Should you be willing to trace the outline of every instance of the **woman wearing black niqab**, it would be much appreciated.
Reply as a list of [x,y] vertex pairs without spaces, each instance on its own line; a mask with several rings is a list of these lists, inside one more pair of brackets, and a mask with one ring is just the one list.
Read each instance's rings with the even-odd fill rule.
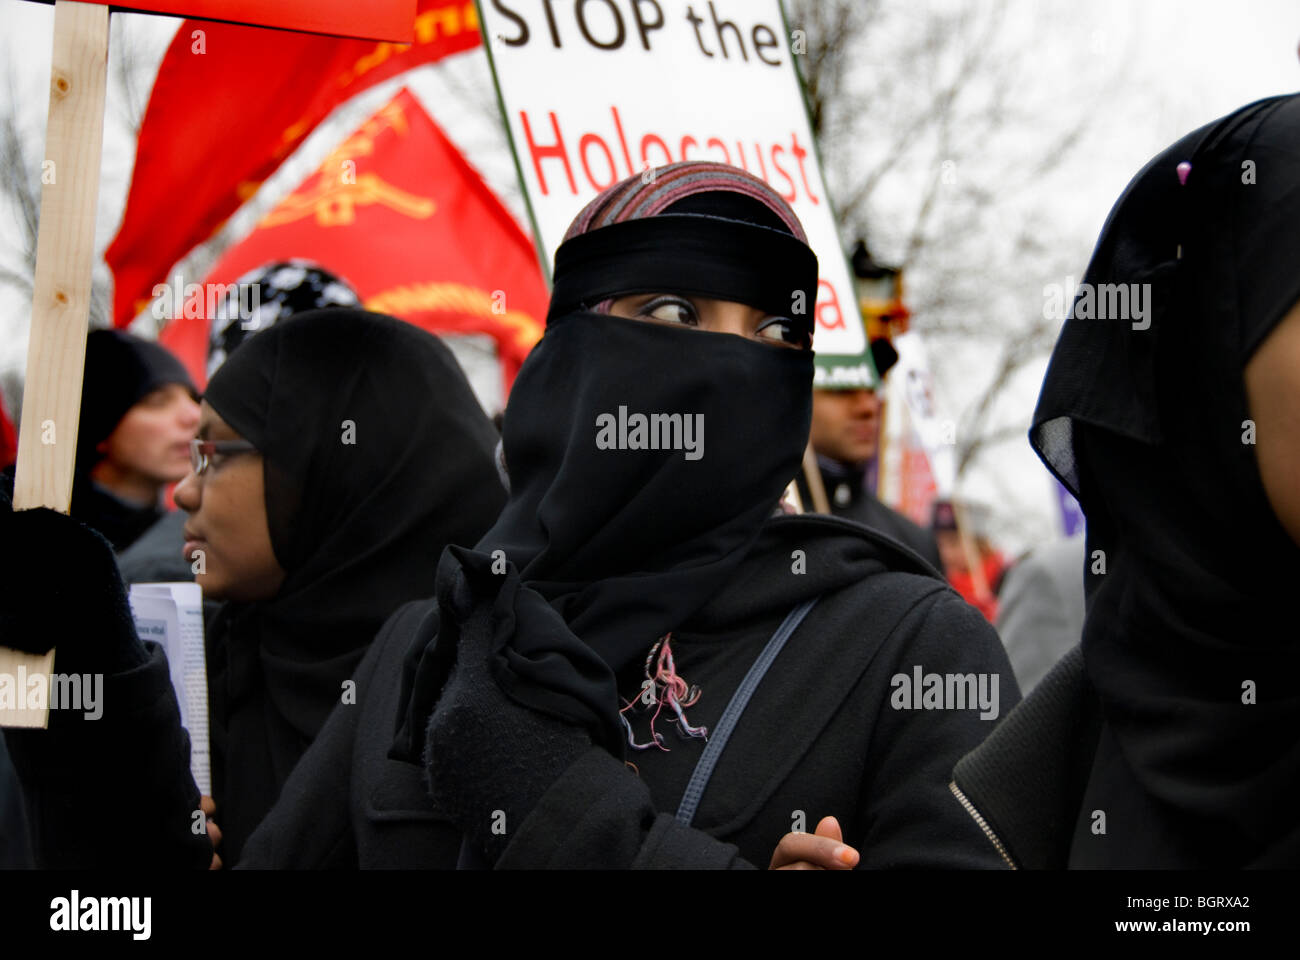
[[[1279,521],[1278,502],[1261,477],[1260,451],[1296,440],[1267,430],[1250,390],[1252,362],[1300,299],[1300,95],[1261,100],[1195,131],[1158,155],[1135,177],[1110,214],[1083,282],[1080,295],[1116,283],[1147,306],[1120,316],[1099,316],[1095,304],[1077,300],[1053,354],[1029,436],[1044,462],[1079,499],[1087,516],[1086,616],[1080,657],[1070,656],[976,754],[961,761],[956,778],[1018,860],[1045,866],[1167,868],[1294,866],[1300,863],[1300,820],[1293,801],[1300,786],[1300,694],[1291,680],[1300,668],[1294,607],[1300,576],[1300,546]],[[1009,792],[1040,775],[1011,776],[1043,741],[1027,725],[1073,732],[1052,755],[1077,754],[1037,799]],[[1022,812],[1033,809],[1055,822],[1026,823]]]
[[[721,164],[688,162],[660,168],[651,182],[634,177],[607,190],[580,214],[558,252],[547,332],[519,373],[506,415],[502,442],[512,495],[497,523],[473,549],[449,548],[439,565],[437,595],[410,640],[393,758],[427,764],[436,809],[466,835],[460,862],[508,867],[766,867],[799,810],[838,817],[844,842],[860,850],[862,866],[999,866],[975,823],[950,803],[946,777],[952,761],[990,729],[975,709],[917,712],[891,702],[897,676],[915,669],[1001,678],[1003,705],[1018,695],[994,632],[913,553],[865,527],[832,518],[785,516],[776,505],[800,463],[810,423],[812,373],[810,305],[817,289],[816,263],[790,207],[761,180]],[[708,329],[708,311],[737,308],[751,329]],[[754,691],[729,739],[719,732],[740,688]],[[681,417],[680,444],[655,434],[652,416]],[[762,682],[744,680],[760,659],[771,666]],[[706,786],[698,778],[724,743]],[[769,645],[787,623],[787,646]]]

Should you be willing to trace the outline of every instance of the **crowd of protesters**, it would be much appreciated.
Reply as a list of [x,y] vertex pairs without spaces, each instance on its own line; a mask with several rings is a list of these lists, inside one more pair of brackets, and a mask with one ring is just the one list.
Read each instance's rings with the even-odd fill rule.
[[[273,321],[214,330],[204,394],[164,348],[120,331],[90,333],[71,514],[0,507],[0,644],[57,656],[57,669],[105,676],[103,719],[52,710],[47,730],[6,729],[0,744],[0,866],[212,868],[847,868],[1292,867],[1300,860],[1300,821],[1287,801],[1300,776],[1294,693],[1280,685],[1299,655],[1285,610],[1300,575],[1300,306],[1300,95],[1255,102],[1182,138],[1137,173],[1105,224],[1083,283],[1151,285],[1151,330],[1114,319],[1066,320],[1031,423],[1030,444],[1087,514],[1087,537],[1043,545],[1010,567],[963,505],[939,502],[926,529],[879,502],[868,480],[878,440],[880,401],[873,389],[813,390],[812,320],[790,303],[817,290],[818,263],[790,206],[762,180],[725,164],[685,161],[613,185],[582,209],[557,252],[547,332],[516,378],[500,431],[484,413],[449,350],[431,333],[360,308],[327,273]],[[204,590],[214,796],[200,797],[165,657],[136,635],[124,583],[194,577]],[[602,419],[627,413],[703,418],[708,442],[696,459],[669,444],[595,441]],[[818,480],[801,470],[811,442]]]

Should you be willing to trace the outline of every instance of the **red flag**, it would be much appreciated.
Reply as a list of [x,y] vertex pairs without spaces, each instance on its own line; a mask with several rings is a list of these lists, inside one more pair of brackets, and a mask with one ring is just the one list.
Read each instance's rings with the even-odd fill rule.
[[122,225],[104,257],[115,275],[114,322],[124,327],[149,302],[152,289],[187,252],[213,234],[336,105],[379,82],[413,68],[476,46],[480,41],[474,0],[419,0],[414,45],[339,39],[208,21],[184,20],[161,64],[140,132],[135,168]]
[[[531,242],[497,198],[413,96],[405,88],[338,147],[306,181],[274,208],[249,236],[225,253],[203,285],[230,284],[251,270],[272,261],[300,258],[313,261],[342,278],[359,294],[366,308],[398,316],[432,332],[486,333],[495,340],[507,391],[523,359],[541,335],[549,295]],[[211,321],[200,315],[207,309],[196,304],[163,330],[160,340],[175,352],[201,383]]]

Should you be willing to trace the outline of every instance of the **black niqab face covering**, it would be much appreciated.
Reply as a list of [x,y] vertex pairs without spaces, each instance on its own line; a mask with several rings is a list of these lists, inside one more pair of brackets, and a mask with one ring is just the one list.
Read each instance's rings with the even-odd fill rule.
[[[505,588],[486,600],[502,608],[492,675],[515,701],[588,728],[596,740],[621,757],[625,739],[617,713],[616,676],[641,665],[654,641],[683,623],[728,583],[799,467],[811,419],[812,353],[772,346],[733,335],[582,312],[556,318],[524,364],[512,390],[503,436],[511,493],[499,520],[473,549],[442,558],[438,594],[450,595],[456,577],[491,583],[492,561],[509,564],[510,577],[495,577]],[[454,661],[455,650],[439,643],[434,661],[424,665],[393,755],[415,759],[423,724]],[[536,597],[550,605],[569,629],[563,632],[528,612]],[[677,417],[683,430],[649,426],[655,416]],[[526,590],[515,592],[515,571]]]
[[1158,156],[1135,178],[1110,215],[1083,281],[1085,285],[1122,284],[1143,294],[1148,315],[1088,319],[1072,315],[1055,349],[1031,428],[1031,443],[1050,468],[1079,498],[1088,519],[1087,615],[1082,645],[1088,674],[1101,699],[1106,728],[1083,810],[1105,809],[1112,829],[1105,843],[1076,840],[1073,863],[1084,866],[1242,866],[1300,846],[1293,800],[1300,785],[1300,694],[1291,680],[1300,668],[1293,597],[1300,580],[1300,548],[1287,536],[1268,503],[1249,436],[1243,370],[1251,355],[1300,297],[1300,95],[1254,103],[1185,137]]
[[[513,491],[509,503],[478,549],[501,550],[517,566],[524,581],[556,605],[572,628],[617,671],[644,656],[651,642],[680,623],[715,591],[748,549],[799,466],[810,424],[812,355],[735,336],[579,312],[553,321],[516,383],[504,431],[505,457]],[[670,449],[632,449],[667,437]],[[638,416],[646,418],[645,440],[637,437]]]
[[493,458],[497,436],[450,351],[434,336],[393,318],[345,308],[303,312],[252,337],[216,372],[205,397],[220,416],[263,454],[266,508],[273,550],[287,576],[274,598],[249,604],[226,603],[209,636],[214,745],[226,754],[224,769],[214,770],[225,789],[222,825],[230,858],[270,806],[291,769],[340,699],[342,689],[382,624],[403,603],[432,595],[438,559],[447,543],[475,542],[494,520],[505,499]]

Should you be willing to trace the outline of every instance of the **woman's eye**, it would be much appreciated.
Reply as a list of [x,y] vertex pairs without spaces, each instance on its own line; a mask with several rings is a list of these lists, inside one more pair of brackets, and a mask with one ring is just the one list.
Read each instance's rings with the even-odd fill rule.
[[758,337],[772,340],[779,343],[799,348],[804,348],[804,336],[792,321],[784,319],[773,319],[760,326],[756,332]]
[[642,315],[652,319],[689,325],[698,325],[698,319],[692,305],[685,301],[677,300],[662,300],[651,302],[641,309]]

